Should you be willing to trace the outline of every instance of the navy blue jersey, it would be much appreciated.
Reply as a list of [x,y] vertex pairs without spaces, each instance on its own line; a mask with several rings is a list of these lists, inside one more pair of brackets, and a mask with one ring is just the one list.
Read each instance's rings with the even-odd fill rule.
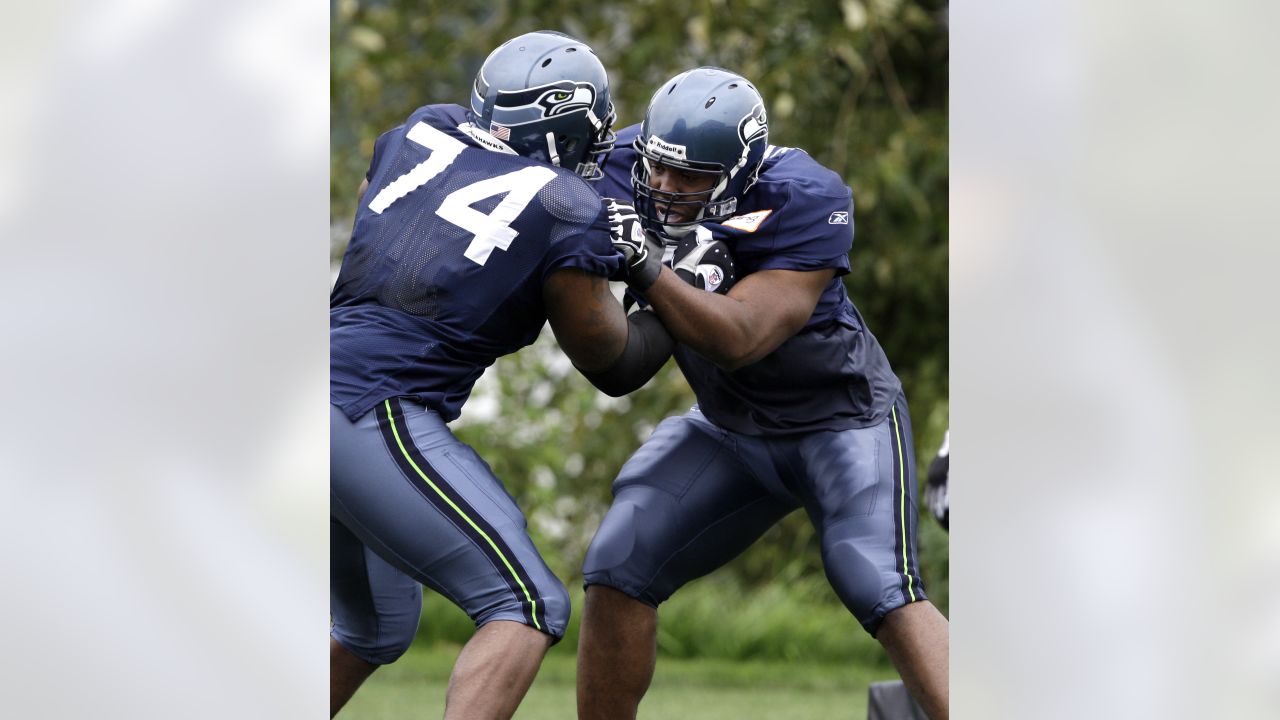
[[418,109],[401,125],[378,138],[368,176],[369,186],[359,205],[351,239],[330,301],[331,401],[354,421],[386,397],[411,397],[437,411],[447,422],[456,419],[476,380],[493,361],[533,342],[547,320],[542,291],[544,279],[553,271],[571,267],[608,277],[620,267],[621,257],[610,244],[607,216],[594,189],[573,173],[507,152],[471,132],[461,106],[434,105]]
[[[723,370],[681,344],[675,356],[707,417],[727,429],[751,435],[782,434],[867,427],[882,420],[902,388],[881,348],[847,295],[840,277],[850,270],[848,254],[853,243],[853,206],[851,192],[840,177],[799,149],[768,146],[757,183],[741,198],[736,215],[720,223],[704,223],[698,231],[725,241],[732,250],[739,280],[756,271],[775,269],[810,271],[832,268],[835,272],[802,330],[760,361],[732,372]],[[609,159],[599,189],[605,196],[633,198],[629,174],[637,155],[631,144],[640,131],[637,124],[618,133],[617,149]]]

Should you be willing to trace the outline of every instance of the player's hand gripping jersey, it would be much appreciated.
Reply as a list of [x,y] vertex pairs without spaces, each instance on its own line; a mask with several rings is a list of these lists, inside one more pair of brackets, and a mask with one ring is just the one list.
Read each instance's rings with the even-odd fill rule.
[[611,246],[607,218],[593,187],[572,172],[516,155],[471,129],[460,106],[432,105],[416,110],[405,123],[378,138],[368,176],[369,186],[358,207],[354,229],[331,300],[331,401],[354,421],[386,397],[412,397],[434,409],[447,422],[456,419],[476,380],[495,359],[534,342],[547,319],[542,293],[544,277],[561,268],[578,268],[606,278],[620,268],[621,258]]
[[[840,277],[850,271],[848,255],[853,241],[852,193],[839,176],[816,162],[803,150],[770,145],[756,183],[743,197],[735,215],[721,223],[704,223],[695,232],[725,242],[732,251],[738,281],[754,272],[772,269],[807,271],[834,268],[836,272],[803,329],[762,360],[734,371],[725,371],[686,347],[678,344],[675,355],[705,415],[722,427],[749,435],[788,434],[819,430],[837,430],[875,425],[886,415],[902,388],[881,348],[848,297]],[[605,196],[632,197],[631,168],[638,156],[632,145],[641,128],[638,124],[621,131],[598,190]]]

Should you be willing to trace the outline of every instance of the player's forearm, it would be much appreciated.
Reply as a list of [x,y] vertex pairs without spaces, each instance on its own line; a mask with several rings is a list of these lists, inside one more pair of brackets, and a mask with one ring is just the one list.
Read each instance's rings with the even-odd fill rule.
[[654,313],[646,311],[631,313],[627,322],[628,333],[625,348],[610,366],[604,370],[592,371],[579,368],[580,372],[598,389],[613,397],[619,397],[640,388],[665,364],[673,352],[675,341]]
[[613,365],[624,351],[628,336],[628,322],[622,307],[612,295],[606,278],[577,269],[564,269],[552,273],[544,284],[544,299],[546,303],[548,319],[562,350],[578,368],[587,371],[601,371]]
[[669,268],[664,268],[656,282],[644,294],[667,329],[675,339],[726,370],[733,370],[759,360],[776,346],[763,337],[750,306],[746,303],[727,295],[717,294],[696,288],[679,279]]

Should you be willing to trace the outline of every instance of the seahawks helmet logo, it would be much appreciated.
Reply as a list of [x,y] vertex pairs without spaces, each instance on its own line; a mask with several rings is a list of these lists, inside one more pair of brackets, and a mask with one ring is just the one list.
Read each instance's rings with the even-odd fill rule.
[[767,138],[768,132],[767,118],[763,104],[757,103],[752,109],[751,113],[741,119],[738,126],[738,136],[744,147],[748,147],[758,140]]
[[574,83],[571,90],[561,87],[554,88],[546,91],[536,100],[537,104],[542,107],[544,117],[553,117],[588,110],[592,107],[595,101],[595,89],[590,83]]
[[514,127],[580,112],[589,112],[596,100],[597,92],[593,84],[582,82],[558,81],[536,87],[512,91],[499,91],[494,102],[491,122],[507,127]]

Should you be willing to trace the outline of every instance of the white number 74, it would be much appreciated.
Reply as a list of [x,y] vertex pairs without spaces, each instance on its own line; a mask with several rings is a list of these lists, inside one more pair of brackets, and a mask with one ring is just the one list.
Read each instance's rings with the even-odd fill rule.
[[[531,166],[517,171],[486,179],[460,188],[447,196],[436,211],[437,216],[475,235],[463,255],[483,267],[495,247],[505,251],[519,233],[510,226],[539,191],[556,176],[552,168]],[[467,146],[463,143],[422,122],[418,122],[407,134],[408,139],[431,150],[428,158],[384,187],[369,204],[369,209],[379,215],[401,198],[430,181],[451,164]],[[502,193],[507,194],[488,215],[471,208],[471,204]]]

